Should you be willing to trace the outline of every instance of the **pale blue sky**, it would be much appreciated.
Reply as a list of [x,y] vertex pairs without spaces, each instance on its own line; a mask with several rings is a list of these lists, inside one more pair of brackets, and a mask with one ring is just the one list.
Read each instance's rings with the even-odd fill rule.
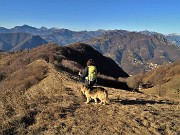
[[85,30],[92,30],[103,29],[107,30],[120,29],[134,31],[139,31],[146,30],[159,32],[164,34],[173,33],[180,33],[180,0],[0,0],[0,27],[11,28],[15,26],[19,26],[25,24],[39,28],[42,26],[49,28],[53,27],[62,28],[66,28],[72,30],[78,31]]

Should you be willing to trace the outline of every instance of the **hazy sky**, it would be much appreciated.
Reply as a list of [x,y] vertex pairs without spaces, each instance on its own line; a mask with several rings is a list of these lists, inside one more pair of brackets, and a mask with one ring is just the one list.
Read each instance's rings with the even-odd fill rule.
[[66,28],[72,30],[78,31],[83,30],[92,30],[103,29],[107,30],[120,29],[134,31],[139,31],[146,30],[159,32],[164,34],[171,33],[180,33],[180,0],[0,0],[0,27],[11,28],[15,26],[19,26],[25,24],[39,28],[42,26],[49,28],[53,27],[62,28]]

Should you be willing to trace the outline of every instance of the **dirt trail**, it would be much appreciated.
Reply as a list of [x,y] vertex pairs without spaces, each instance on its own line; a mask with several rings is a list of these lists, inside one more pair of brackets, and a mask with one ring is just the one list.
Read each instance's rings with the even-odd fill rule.
[[35,122],[28,126],[28,132],[36,134],[75,134],[73,135],[82,134],[111,135],[120,134],[124,135],[143,134],[151,135],[153,134],[158,135],[165,134],[172,135],[176,135],[180,134],[180,102],[171,101],[157,96],[152,96],[140,93],[126,91],[118,89],[111,88],[107,88],[109,95],[111,101],[109,105],[101,105],[99,104],[95,105],[93,101],[89,104],[85,104],[85,97],[81,94],[80,90],[81,84],[78,82],[73,80],[71,75],[69,75],[66,73],[58,72],[51,67],[48,68],[50,72],[48,76],[37,85],[28,90],[26,94],[29,99],[29,105],[32,106],[32,110],[36,111],[36,115],[34,115]]

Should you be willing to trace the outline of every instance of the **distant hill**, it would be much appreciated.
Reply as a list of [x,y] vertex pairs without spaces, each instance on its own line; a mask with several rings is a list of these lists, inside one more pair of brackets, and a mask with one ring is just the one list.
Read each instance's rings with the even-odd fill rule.
[[9,29],[2,27],[0,27],[0,33],[30,33],[34,35],[40,35],[41,34],[42,35],[48,33],[48,29],[44,27],[43,27],[39,29],[28,25],[25,25],[21,26],[16,26],[13,28]]
[[176,34],[169,34],[165,36],[167,37],[166,38],[173,43],[180,47],[180,35]]
[[157,67],[159,65],[161,65],[175,61],[179,60],[180,58],[180,48],[171,43],[165,38],[161,35],[156,34],[156,35],[151,36],[146,34],[144,34],[137,32],[132,32],[120,30],[117,30],[113,31],[109,31],[102,35],[96,38],[95,38],[85,42],[93,46],[93,47],[104,55],[109,57],[116,61],[117,64],[129,74],[135,74],[141,72],[145,72]]
[[5,51],[11,51],[20,50],[29,49],[39,46],[43,44],[47,44],[48,43],[39,36],[35,36],[27,33],[4,33],[2,34],[1,32],[0,37],[0,50]]
[[147,31],[140,31],[140,33],[151,36],[158,37],[160,39],[166,40],[167,41],[180,47],[180,35],[178,34],[170,34],[164,35],[160,33]]
[[64,29],[52,28],[48,29],[44,27],[38,28],[40,29],[31,26],[25,25],[21,26],[17,26],[13,28],[9,29],[8,29],[1,27],[0,28],[0,33],[15,33],[19,32],[28,33],[35,35],[39,35],[40,36],[45,40],[49,42],[54,42],[60,45],[70,44],[70,43],[82,41],[95,37],[99,36],[100,35],[105,32],[104,30],[90,31],[73,31],[66,29],[62,28]]

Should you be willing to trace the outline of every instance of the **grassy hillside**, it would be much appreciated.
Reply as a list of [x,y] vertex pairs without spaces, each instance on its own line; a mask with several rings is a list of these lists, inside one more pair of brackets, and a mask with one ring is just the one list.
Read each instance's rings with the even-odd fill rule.
[[143,73],[131,76],[127,78],[119,78],[119,81],[126,82],[130,88],[134,89],[138,89],[140,85],[141,86],[146,86],[148,85],[152,88],[145,89],[147,88],[142,88],[140,91],[147,94],[152,94],[170,98],[177,100],[180,100],[180,61],[178,61],[167,65],[161,66],[156,69],[150,71],[144,74]]
[[93,101],[89,104],[85,104],[85,98],[80,91],[82,84],[79,82],[78,77],[64,67],[58,68],[54,62],[52,52],[56,52],[56,47],[53,45],[37,48],[32,50],[8,54],[6,53],[1,53],[0,58],[0,113],[0,134],[7,135],[16,134],[20,135],[29,134],[47,135],[72,134],[80,134],[84,135],[89,134],[101,134],[105,135],[114,134],[164,134],[175,135],[180,133],[179,124],[180,126],[180,114],[179,101],[168,100],[162,97],[127,91],[122,89],[117,89],[108,87],[104,87],[109,92],[110,104],[104,106],[99,104],[95,105]]
[[147,90],[142,90],[142,92],[147,93],[153,94],[157,94],[161,96],[172,98],[178,100],[180,100],[180,61],[173,63],[166,66],[162,66],[157,69],[146,74],[143,79],[144,82],[148,82],[152,83],[155,87],[151,88]]

